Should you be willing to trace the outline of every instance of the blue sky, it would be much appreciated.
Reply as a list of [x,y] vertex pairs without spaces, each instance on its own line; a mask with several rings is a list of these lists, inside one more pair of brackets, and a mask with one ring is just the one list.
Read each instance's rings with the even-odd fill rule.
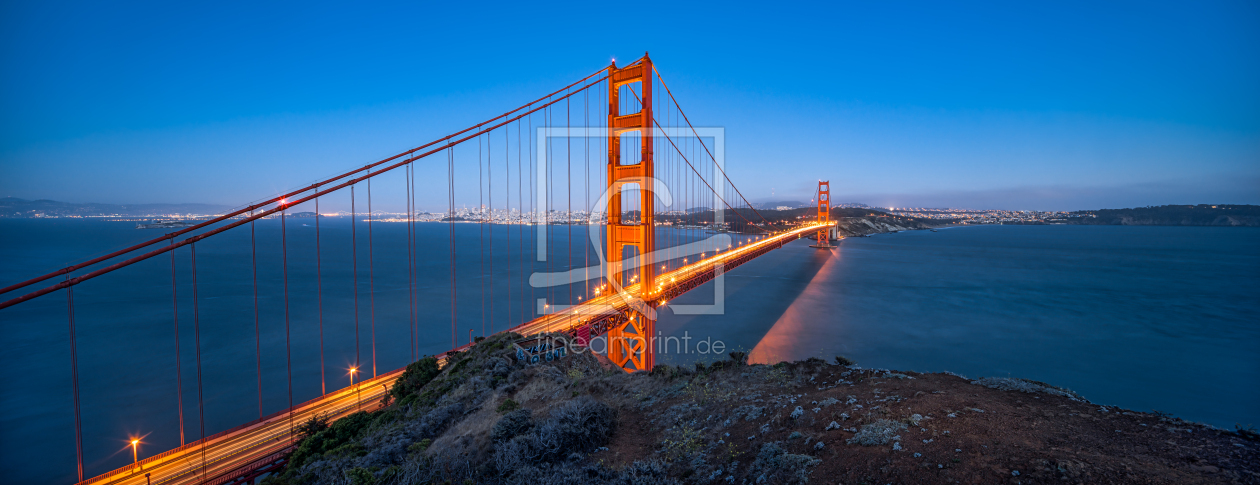
[[[616,58],[630,60],[648,50],[694,123],[726,128],[729,174],[750,199],[807,199],[819,177],[832,180],[833,199],[882,205],[1067,210],[1181,203],[1260,203],[1260,3],[1240,2],[1068,2],[813,4],[719,3],[676,6],[658,4],[641,11],[593,2],[547,5],[524,2],[456,5],[221,2],[199,5],[171,2],[133,3],[5,2],[0,8],[0,196],[117,203],[200,202],[237,205],[396,153],[482,120],[580,78]],[[440,207],[445,197],[436,195],[424,204]]]

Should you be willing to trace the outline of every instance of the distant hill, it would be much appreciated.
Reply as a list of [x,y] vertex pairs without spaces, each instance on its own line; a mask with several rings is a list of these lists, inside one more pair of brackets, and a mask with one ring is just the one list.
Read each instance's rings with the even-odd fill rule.
[[72,217],[107,216],[142,216],[191,215],[204,215],[221,214],[231,209],[228,206],[209,204],[132,204],[124,205],[93,203],[71,203],[43,199],[39,200],[28,200],[11,197],[0,198],[0,218]]
[[767,202],[760,202],[751,204],[758,209],[776,209],[779,207],[797,208],[810,206],[811,202],[793,201],[771,201]]
[[1169,205],[1122,209],[1108,209],[1074,212],[1065,222],[1073,224],[1096,225],[1155,225],[1178,226],[1260,226],[1260,206],[1252,205],[1199,204],[1197,205]]

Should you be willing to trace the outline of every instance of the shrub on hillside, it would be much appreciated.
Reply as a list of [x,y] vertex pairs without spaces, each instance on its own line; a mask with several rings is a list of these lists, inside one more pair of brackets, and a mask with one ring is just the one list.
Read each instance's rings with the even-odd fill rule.
[[811,456],[787,453],[777,442],[764,444],[760,450],[752,466],[752,474],[756,476],[755,483],[807,483],[811,468],[821,463],[820,459]]
[[548,418],[527,431],[510,439],[498,442],[493,457],[496,468],[505,476],[526,465],[559,461],[576,453],[588,453],[607,443],[616,428],[616,417],[613,408],[588,396],[580,396],[553,409]]
[[422,438],[434,438],[438,436],[448,428],[459,417],[463,415],[464,407],[459,401],[432,409],[421,418],[418,423],[414,422],[408,424],[409,431]]
[[589,452],[606,443],[616,429],[616,417],[613,408],[588,396],[582,396],[565,403],[552,410],[550,418],[538,427],[537,434],[541,442],[545,444],[555,457],[565,456],[574,452]]
[[534,421],[532,417],[532,411],[529,409],[520,409],[508,413],[495,424],[492,430],[491,435],[492,440],[496,442],[504,442],[509,440],[528,431],[534,427]]
[[502,414],[505,413],[509,413],[517,410],[520,406],[518,402],[510,398],[506,399],[498,406],[497,411]]
[[306,460],[334,451],[357,453],[359,451],[352,449],[352,441],[360,437],[373,420],[373,415],[365,412],[358,412],[334,422],[326,429],[315,434],[303,440],[291,457],[290,466],[286,470],[297,470]]
[[324,413],[317,413],[299,426],[296,431],[301,439],[305,439],[329,428],[329,415]]
[[441,371],[438,366],[437,358],[432,357],[426,357],[418,361],[409,364],[390,390],[389,395],[399,402],[408,396],[419,392],[421,388],[435,378]]

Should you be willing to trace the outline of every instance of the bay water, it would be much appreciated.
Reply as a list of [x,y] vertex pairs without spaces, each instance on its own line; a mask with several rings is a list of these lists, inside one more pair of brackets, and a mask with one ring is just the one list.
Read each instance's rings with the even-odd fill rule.
[[[687,348],[666,343],[657,363],[683,364],[726,357],[712,352],[713,343],[750,353],[754,363],[843,355],[866,367],[1033,379],[1072,389],[1092,401],[1139,410],[1157,410],[1224,428],[1260,421],[1260,228],[1061,226],[978,226],[849,238],[830,251],[810,248],[808,239],[790,243],[670,302],[656,324],[661,337],[686,338]],[[258,285],[257,307],[250,230],[236,229],[197,244],[197,302],[194,310],[191,253],[188,247],[135,265],[75,287],[74,299],[86,477],[130,463],[129,437],[144,436],[141,458],[180,445],[179,407],[182,403],[185,441],[226,429],[287,407],[290,365],[294,403],[348,385],[346,370],[357,361],[367,376],[388,371],[404,366],[413,356],[442,352],[474,335],[499,331],[534,316],[542,304],[563,304],[590,295],[595,281],[550,288],[531,288],[528,275],[598,265],[585,226],[549,226],[547,262],[536,261],[538,227],[426,223],[416,225],[414,281],[409,275],[406,225],[376,222],[370,247],[363,221],[351,229],[348,218],[326,218],[316,249],[313,219],[289,219],[282,234],[277,220],[259,221],[253,235]],[[61,291],[0,311],[0,466],[8,483],[72,483],[75,465],[67,291]],[[0,284],[6,285],[160,234],[128,223],[67,219],[0,219]],[[657,235],[668,245],[713,236],[699,231],[660,230]],[[706,314],[675,314],[673,305],[707,305]],[[200,349],[203,416],[198,410],[196,359]],[[178,370],[182,394],[176,394],[176,319],[180,335]],[[457,303],[452,315],[452,276]],[[452,275],[452,246],[458,263]]]

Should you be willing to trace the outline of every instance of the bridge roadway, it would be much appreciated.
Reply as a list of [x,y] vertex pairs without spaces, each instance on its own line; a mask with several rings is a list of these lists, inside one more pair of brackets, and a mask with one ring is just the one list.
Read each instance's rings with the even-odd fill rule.
[[[661,302],[665,302],[715,278],[715,266],[721,262],[724,272],[732,269],[771,250],[776,249],[789,242],[818,231],[818,224],[808,224],[744,246],[722,251],[715,255],[658,275],[657,280],[661,285],[660,293],[653,296],[651,304],[654,308]],[[598,325],[602,320],[626,310],[628,306],[624,299],[615,294],[603,294],[565,311],[544,315],[509,330],[526,336],[547,332],[573,333],[576,328],[585,325]],[[638,283],[624,289],[629,294],[638,294]],[[602,333],[605,329],[590,332],[592,336]],[[450,351],[455,352],[464,350],[465,346]]]
[[[219,485],[245,483],[281,464],[290,450],[290,421],[295,427],[317,413],[327,413],[333,421],[358,411],[376,409],[387,389],[402,374],[402,368],[333,392],[294,407],[291,421],[288,410],[207,437],[204,448],[200,440],[142,460],[138,466],[126,466],[84,481],[79,484],[139,485],[158,484],[196,484]],[[659,275],[658,280],[664,283],[652,306],[677,296],[714,278],[716,262],[728,270],[791,241],[817,231],[817,224],[808,224],[744,246],[723,251],[716,255]],[[596,325],[626,309],[629,305],[616,294],[604,294],[559,313],[544,315],[510,330],[526,336],[547,332],[574,333],[581,325]],[[467,344],[437,356],[443,363],[450,354],[468,349]],[[638,283],[625,289],[631,293],[637,293]],[[607,329],[591,332],[592,337]]]

